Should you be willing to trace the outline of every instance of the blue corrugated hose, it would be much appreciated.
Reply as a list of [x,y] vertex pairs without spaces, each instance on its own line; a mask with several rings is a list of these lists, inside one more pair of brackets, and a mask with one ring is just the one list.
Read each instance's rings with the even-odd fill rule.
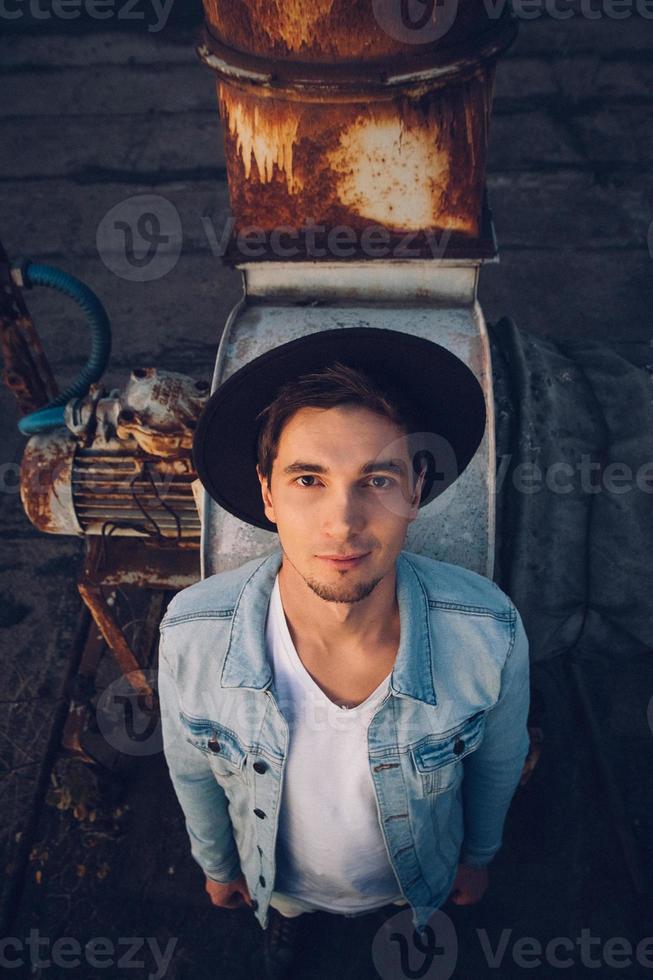
[[27,260],[22,267],[23,279],[26,286],[40,285],[55,289],[72,298],[85,313],[91,330],[91,352],[87,363],[71,385],[45,406],[19,419],[18,428],[25,435],[30,435],[64,425],[64,407],[71,399],[85,395],[91,384],[99,380],[107,366],[111,349],[111,330],[109,318],[100,300],[89,287],[73,276],[57,268]]

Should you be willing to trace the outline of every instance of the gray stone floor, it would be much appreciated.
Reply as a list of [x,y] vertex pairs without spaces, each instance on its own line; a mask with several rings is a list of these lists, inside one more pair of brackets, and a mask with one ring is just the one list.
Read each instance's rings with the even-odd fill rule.
[[[190,14],[159,33],[106,29],[67,30],[61,20],[1,34],[0,236],[11,257],[27,256],[60,265],[92,286],[104,301],[113,322],[114,350],[106,382],[118,385],[132,366],[150,363],[208,378],[223,322],[241,290],[238,275],[221,266],[206,236],[206,218],[219,233],[226,219],[228,202],[212,78],[195,57]],[[24,940],[34,928],[52,944],[59,937],[111,939],[118,950],[110,967],[30,967],[27,955],[13,976],[143,978],[156,972],[152,955],[141,949],[134,957],[142,966],[118,962],[121,936],[176,941],[168,978],[259,978],[260,929],[246,912],[222,912],[209,908],[160,755],[133,765],[115,778],[92,776],[55,751],[65,700],[64,686],[79,610],[74,576],[81,551],[77,540],[39,535],[23,516],[13,477],[23,449],[13,401],[2,389],[3,494],[0,498],[0,623],[4,682],[0,726],[0,832],[4,853],[1,897],[5,934]],[[565,21],[544,17],[522,22],[520,38],[499,67],[487,184],[501,249],[501,263],[483,269],[480,296],[488,320],[509,313],[523,329],[552,338],[592,337],[616,345],[651,345],[653,259],[646,244],[653,216],[653,21],[639,17],[587,19],[579,14]],[[493,866],[493,891],[475,910],[449,909],[459,932],[458,978],[557,977],[560,971],[546,955],[541,966],[519,964],[514,943],[532,936],[541,943],[591,930],[603,972],[630,978],[649,976],[653,957],[625,966],[604,952],[607,940],[625,936],[633,946],[653,932],[650,896],[635,896],[610,819],[605,791],[565,666],[556,662],[546,676],[555,712],[547,719],[545,755],[528,787],[516,794],[503,851]],[[651,834],[651,732],[646,716],[653,680],[649,657],[587,671],[607,759],[614,768],[648,883],[653,873]],[[116,277],[97,255],[96,228],[108,210],[141,192],[162,195],[177,207],[183,226],[183,253],[169,274],[151,283],[130,283]],[[375,977],[369,950],[380,923],[373,916],[347,921],[317,914],[305,923],[305,960],[295,978]],[[35,291],[27,299],[57,376],[63,382],[72,378],[86,357],[84,328],[63,298]],[[480,939],[484,928],[493,949],[507,934],[505,958],[496,969],[487,964]],[[597,971],[583,962],[577,945],[570,977]]]

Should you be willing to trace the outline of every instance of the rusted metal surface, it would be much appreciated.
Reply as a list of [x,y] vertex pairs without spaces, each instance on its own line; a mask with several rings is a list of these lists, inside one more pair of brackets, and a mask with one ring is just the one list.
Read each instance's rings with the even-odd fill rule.
[[61,428],[48,433],[33,436],[26,445],[21,466],[21,499],[28,518],[38,529],[47,533],[69,534],[142,536],[167,540],[199,540],[200,523],[192,488],[196,475],[183,461],[169,461],[146,455],[136,447],[132,453],[120,443],[107,450],[81,449],[68,430]]
[[192,473],[192,442],[197,420],[209,395],[210,385],[206,380],[197,381],[184,375],[160,370],[154,367],[142,367],[134,370],[126,387],[120,397],[120,406],[117,418],[116,433],[119,439],[131,437],[145,453],[170,461],[169,471],[179,473]]
[[99,384],[92,385],[85,397],[71,401],[66,407],[65,420],[68,428],[82,445],[97,448],[114,448],[118,442],[131,449],[139,448],[146,454],[168,461],[166,470],[179,474],[192,472],[192,443],[195,426],[209,393],[209,383],[204,380],[197,381],[185,375],[148,366],[135,368],[123,390],[109,393]]
[[401,56],[414,56],[416,47],[433,46],[435,35],[440,45],[454,45],[474,31],[482,30],[489,20],[482,0],[460,0],[458,4],[425,1],[414,11],[394,0],[311,0],[310,4],[302,0],[204,0],[207,23],[214,34],[232,48],[262,57],[336,64],[362,60],[385,59]]
[[[268,249],[280,259],[297,243],[283,229],[315,230],[318,237],[338,228],[343,229],[334,247],[351,246],[374,257],[382,243],[370,229],[381,228],[390,232],[389,248],[397,247],[391,236],[437,230],[478,238],[482,211],[493,67],[483,66],[476,77],[460,85],[428,93],[418,100],[400,96],[388,101],[343,104],[290,102],[222,82],[217,86],[224,125],[228,179],[235,222],[234,235],[243,235],[253,228],[276,234],[276,242],[267,238]],[[332,243],[329,258],[339,258]],[[416,247],[413,239],[406,247]]]
[[[280,269],[280,280],[291,285],[301,298],[311,294],[312,287],[302,285],[298,277],[308,275],[309,280],[318,259],[320,267],[337,267],[344,294],[359,292],[357,274],[362,265],[377,265],[376,286],[379,298],[383,298],[385,287],[384,267],[389,263],[401,266],[407,276],[421,293],[434,294],[428,279],[434,274],[447,291],[453,268],[463,269],[467,263],[477,271],[481,264],[498,261],[498,249],[490,208],[484,202],[482,214],[480,235],[473,239],[451,229],[402,232],[391,232],[377,225],[369,225],[360,234],[350,231],[351,244],[343,245],[341,226],[320,231],[310,227],[299,229],[285,240],[276,228],[269,232],[259,231],[263,245],[251,250],[249,233],[233,236],[222,257],[225,264],[247,271],[247,293],[253,296],[261,279],[271,284]],[[446,283],[440,273],[447,268]]]
[[90,585],[87,581],[81,580],[78,584],[78,589],[83,600],[91,613],[93,619],[111,650],[122,672],[127,678],[136,691],[148,698],[154,699],[154,692],[145,675],[143,668],[130,647],[121,628],[113,616],[111,608],[101,586]]
[[164,546],[159,543],[130,538],[112,537],[104,542],[98,538],[87,538],[82,578],[91,585],[112,587],[117,585],[153,589],[177,591],[194,583],[200,579],[199,546],[198,541]]
[[196,478],[192,460],[192,440],[196,422],[209,394],[209,383],[152,367],[136,368],[122,392],[107,393],[99,384],[92,385],[84,398],[70,400],[65,410],[66,425],[31,438],[25,449],[21,474],[21,493],[26,514],[39,529],[51,533],[141,535],[155,538],[179,540],[200,538],[200,523],[191,485]]
[[139,452],[132,455],[124,451],[111,453],[90,449],[78,451],[73,472],[73,502],[78,521],[86,534],[133,534],[166,539],[198,538],[200,531],[200,524],[192,490],[192,482],[196,477],[194,473],[176,474],[154,457],[147,457]]
[[496,59],[513,41],[517,32],[517,21],[507,8],[498,17],[483,25],[484,31],[470,32],[460,43],[445,45],[434,44],[419,46],[411,45],[409,53],[399,58],[386,56],[379,60],[362,60],[347,62],[321,62],[286,60],[241,52],[227,45],[208,28],[204,29],[197,50],[201,58],[225,80],[276,92],[290,100],[312,102],[328,98],[336,102],[356,101],[362,99],[388,99],[400,89],[417,99],[428,90],[464,80],[474,74],[479,64]]
[[471,244],[480,237],[491,106],[497,56],[514,39],[515,25],[509,15],[490,22],[480,5],[465,3],[443,43],[397,45],[384,33],[370,46],[378,12],[374,3],[308,5],[247,2],[228,4],[208,0],[207,19],[211,31],[198,51],[218,75],[217,93],[225,134],[227,171],[235,225],[228,259],[287,258],[290,251],[312,258],[307,237],[324,235],[331,245],[328,259],[347,258],[345,253],[335,254],[329,232],[340,229],[337,247],[368,258],[387,258],[369,238],[373,228],[390,234],[389,248],[396,247],[396,236],[413,235],[424,258],[424,234],[438,231]]
[[27,516],[34,526],[46,533],[81,535],[83,531],[76,517],[72,494],[73,467],[77,447],[74,438],[64,429],[59,429],[54,432],[32,436],[25,447],[21,464],[20,479],[20,492],[22,504]]
[[58,389],[23,297],[12,276],[8,258],[0,242],[0,343],[3,361],[3,380],[15,397],[22,414],[27,414],[45,405],[58,394]]
[[91,624],[82,653],[77,674],[71,686],[71,699],[61,741],[62,748],[68,753],[89,764],[95,761],[85,750],[83,744],[84,736],[91,725],[94,717],[94,710],[91,701],[91,694],[94,689],[94,678],[105,644],[104,638],[95,624]]
[[[91,628],[73,688],[71,702],[63,740],[64,749],[87,762],[100,762],[110,768],[106,744],[102,746],[101,759],[97,758],[86,737],[94,718],[93,696],[95,692],[94,681],[104,640],[129,683],[145,700],[145,705],[155,712],[158,707],[157,696],[146,676],[149,653],[162,615],[165,597],[170,592],[190,586],[200,578],[199,543],[166,546],[146,540],[113,538],[108,539],[86,538],[83,569],[78,582],[78,589],[97,629]],[[116,591],[129,588],[153,590],[143,628],[143,652],[140,658],[130,644],[119,621],[116,604],[110,598]]]

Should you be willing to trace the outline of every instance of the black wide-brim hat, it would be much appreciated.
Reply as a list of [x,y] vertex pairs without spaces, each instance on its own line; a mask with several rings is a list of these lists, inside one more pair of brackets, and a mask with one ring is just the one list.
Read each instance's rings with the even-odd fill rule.
[[281,385],[337,362],[358,369],[383,386],[391,386],[415,407],[429,467],[419,506],[424,506],[449,487],[463,472],[479,446],[485,430],[486,414],[484,392],[470,368],[449,350],[429,340],[394,330],[373,328],[348,328],[315,332],[275,348],[250,361],[221,384],[207,401],[197,426],[193,447],[194,464],[199,478],[213,500],[238,519],[257,527],[276,532],[276,526],[266,518],[256,469],[258,436],[261,423],[256,417],[273,401]]

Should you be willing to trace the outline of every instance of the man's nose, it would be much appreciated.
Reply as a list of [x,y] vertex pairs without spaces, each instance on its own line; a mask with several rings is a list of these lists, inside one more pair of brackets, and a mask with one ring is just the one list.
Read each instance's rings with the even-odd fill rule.
[[334,488],[325,501],[325,505],[323,517],[323,529],[333,536],[342,536],[361,529],[366,523],[365,507],[360,499],[360,495],[355,488],[346,488],[338,489]]

